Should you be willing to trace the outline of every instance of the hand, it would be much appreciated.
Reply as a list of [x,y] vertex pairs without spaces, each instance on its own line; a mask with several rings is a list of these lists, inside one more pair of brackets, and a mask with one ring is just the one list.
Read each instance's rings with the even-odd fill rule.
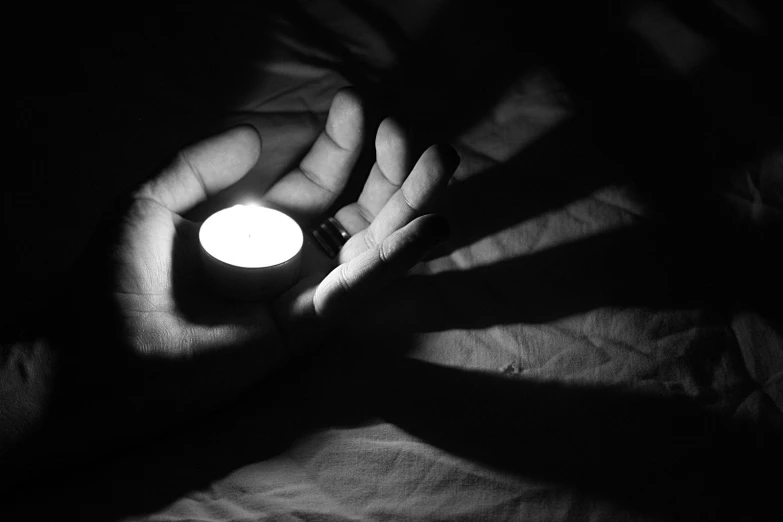
[[450,146],[430,146],[410,170],[410,148],[400,128],[388,119],[381,124],[376,135],[376,162],[357,201],[339,209],[335,216],[352,236],[335,260],[329,259],[306,233],[325,217],[344,187],[361,149],[364,136],[362,103],[350,89],[336,94],[324,129],[298,167],[275,183],[261,198],[262,204],[277,208],[296,218],[305,232],[301,281],[271,302],[244,303],[222,300],[204,286],[198,270],[198,224],[182,216],[194,206],[238,181],[254,166],[262,151],[258,135],[251,127],[239,127],[183,150],[168,168],[133,194],[129,210],[125,213],[111,257],[112,305],[131,366],[138,370],[129,386],[143,386],[133,394],[144,402],[133,407],[143,411],[153,402],[167,420],[173,412],[188,413],[211,408],[238,395],[291,357],[317,345],[329,329],[346,324],[351,310],[394,278],[401,276],[448,234],[443,217],[420,215],[445,188],[460,159]]

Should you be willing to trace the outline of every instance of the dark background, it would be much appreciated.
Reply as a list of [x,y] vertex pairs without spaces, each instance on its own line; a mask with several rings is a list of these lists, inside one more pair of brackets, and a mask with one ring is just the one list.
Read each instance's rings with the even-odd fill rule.
[[10,323],[40,304],[42,297],[67,280],[70,267],[85,247],[96,224],[116,197],[159,170],[180,147],[220,130],[219,125],[247,84],[242,79],[250,57],[260,57],[266,49],[265,28],[272,2],[257,6],[216,8],[200,4],[155,6],[132,3],[99,7],[72,6],[41,9],[17,6],[6,19],[6,61],[10,128],[3,179],[2,222],[3,325]]

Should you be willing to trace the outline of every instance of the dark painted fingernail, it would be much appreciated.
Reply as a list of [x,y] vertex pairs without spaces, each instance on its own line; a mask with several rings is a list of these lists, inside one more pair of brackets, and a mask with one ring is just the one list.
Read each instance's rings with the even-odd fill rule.
[[449,144],[439,144],[438,148],[442,158],[444,160],[446,167],[453,171],[457,169],[461,161],[461,158],[454,147]]
[[451,229],[450,224],[446,218],[440,215],[432,215],[430,222],[430,233],[432,236],[433,240],[439,243],[448,239],[450,235]]

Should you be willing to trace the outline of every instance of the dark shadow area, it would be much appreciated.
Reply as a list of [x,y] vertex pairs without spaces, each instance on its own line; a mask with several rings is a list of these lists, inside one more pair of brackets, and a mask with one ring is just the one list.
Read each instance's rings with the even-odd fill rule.
[[4,294],[15,303],[2,322],[18,319],[50,286],[59,284],[88,241],[95,225],[117,196],[155,173],[179,148],[214,132],[248,87],[248,79],[257,73],[250,64],[256,59],[263,59],[269,48],[269,18],[276,2],[263,2],[252,7],[224,5],[219,9],[198,2],[185,4],[170,4],[149,9],[143,5],[105,6],[47,6],[45,17],[34,4],[11,6],[6,14],[11,26],[4,36],[9,37],[8,89],[11,144],[3,179],[1,229],[5,254],[0,265],[3,273],[17,276],[3,278]]
[[398,65],[389,71],[374,71],[372,64],[364,63],[305,10],[290,7],[284,12],[298,25],[306,29],[314,41],[340,59],[334,66],[388,114],[396,116],[415,133],[419,145],[452,140],[471,126],[493,106],[511,84],[529,72],[544,67],[554,70],[569,90],[579,114],[591,114],[595,130],[594,143],[638,168],[640,157],[653,164],[642,175],[663,190],[669,188],[663,180],[677,179],[675,173],[686,172],[694,187],[716,166],[726,167],[758,154],[779,140],[780,81],[774,71],[780,21],[772,4],[751,1],[768,28],[759,34],[743,32],[734,19],[718,12],[714,2],[664,2],[666,10],[706,37],[714,39],[715,53],[689,78],[676,75],[628,26],[628,17],[642,6],[658,3],[621,0],[574,4],[566,1],[509,3],[491,1],[478,3],[458,0],[445,3],[419,38],[405,46],[394,23],[382,10],[364,4],[360,11],[367,22],[389,37],[387,45],[401,53]]
[[[373,313],[357,320],[367,332],[377,328],[398,332],[442,331],[454,328],[485,328],[496,324],[541,323],[604,307],[645,307],[668,310],[702,308],[728,313],[749,309],[759,313],[781,328],[777,297],[783,289],[783,281],[775,274],[783,259],[772,241],[757,241],[731,229],[714,236],[706,236],[703,231],[671,226],[638,225],[581,239],[487,265],[463,270],[451,270],[429,275],[411,275],[398,283],[372,307]],[[460,301],[464,295],[486,296],[485,303],[503,303],[486,308],[475,308],[468,316],[443,304]]]
[[[386,420],[437,447],[493,467],[574,487],[643,513],[650,513],[681,520],[767,520],[777,509],[774,480],[768,475],[781,464],[780,427],[769,426],[745,425],[705,410],[686,398],[648,394],[632,390],[510,378],[429,364],[412,360],[399,360],[382,374],[389,379],[372,388],[378,392],[368,402]],[[381,376],[373,374],[374,383]]]
[[603,186],[623,179],[622,171],[599,153],[590,142],[591,132],[589,125],[582,121],[572,120],[561,124],[505,162],[451,186],[443,204],[442,212],[447,216],[452,226],[452,234],[447,250],[454,250],[474,243],[483,238],[586,197]]
[[688,398],[617,387],[506,377],[365,352],[319,357],[285,371],[225,410],[126,452],[81,464],[64,475],[50,475],[36,483],[35,490],[15,493],[16,505],[2,505],[8,516],[40,521],[53,517],[103,521],[152,512],[247,465],[272,459],[309,431],[324,426],[356,426],[388,421],[429,444],[493,469],[561,485],[594,495],[640,514],[651,514],[678,520],[767,520],[776,507],[775,481],[769,480],[781,461],[783,420],[770,403],[762,424],[730,418]]
[[[249,463],[260,462],[279,454],[302,432],[303,421],[298,412],[305,416],[309,410],[304,408],[300,392],[306,388],[296,372],[285,371],[270,380],[240,401],[225,408],[215,415],[201,418],[195,422],[178,426],[176,430],[144,440],[125,440],[120,449],[98,453],[92,458],[49,463],[48,471],[35,479],[34,483],[5,488],[0,513],[6,520],[64,520],[105,521],[140,515],[158,510],[191,491],[203,488],[215,480]],[[150,403],[151,408],[166,406]]]

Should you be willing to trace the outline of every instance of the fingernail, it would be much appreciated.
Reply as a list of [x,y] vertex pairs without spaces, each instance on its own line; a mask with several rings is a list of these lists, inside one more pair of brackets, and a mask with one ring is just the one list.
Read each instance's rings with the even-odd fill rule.
[[430,232],[433,239],[439,243],[443,242],[449,238],[451,229],[450,224],[445,217],[438,215],[433,215],[430,224]]
[[440,152],[445,164],[450,170],[455,171],[461,162],[461,158],[454,147],[449,144],[439,144],[438,149],[439,147]]

